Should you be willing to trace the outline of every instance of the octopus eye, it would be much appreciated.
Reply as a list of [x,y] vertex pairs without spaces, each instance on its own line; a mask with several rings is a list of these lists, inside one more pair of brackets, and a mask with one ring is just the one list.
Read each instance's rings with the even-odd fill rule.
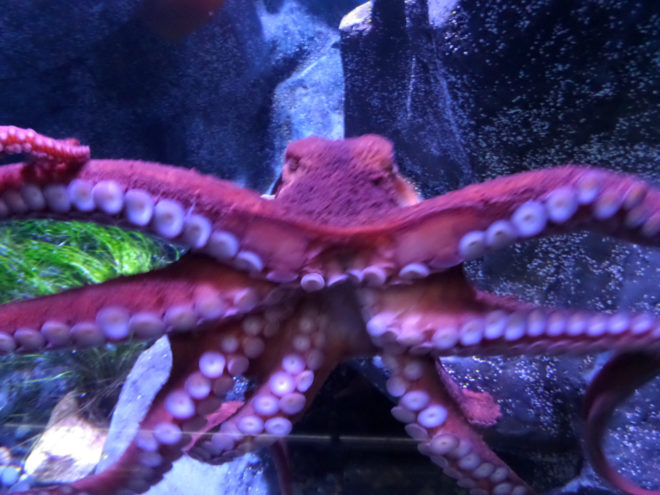
[[286,165],[291,172],[295,172],[300,166],[299,158],[289,157],[286,162]]

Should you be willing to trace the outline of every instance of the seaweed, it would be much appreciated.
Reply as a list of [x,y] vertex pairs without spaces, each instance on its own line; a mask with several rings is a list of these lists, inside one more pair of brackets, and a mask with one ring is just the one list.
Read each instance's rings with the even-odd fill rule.
[[28,220],[8,222],[0,226],[0,303],[50,294],[87,284],[99,283],[111,278],[146,272],[166,265],[177,260],[183,252],[182,248],[153,238],[138,232],[124,230],[118,227],[79,222],[61,222],[49,220]]
[[[139,232],[124,230],[118,227],[79,222],[36,220],[10,221],[0,225],[0,303],[51,294],[88,284],[100,283],[111,278],[147,272],[176,261],[185,251],[178,246],[169,244]],[[0,444],[11,444],[14,455],[24,456],[49,420],[49,415],[56,403],[69,391],[75,390],[82,415],[98,424],[107,423],[125,378],[138,355],[147,345],[138,342],[126,345],[107,345],[101,348],[78,350],[64,350],[0,357],[0,419],[4,428],[0,436]]]

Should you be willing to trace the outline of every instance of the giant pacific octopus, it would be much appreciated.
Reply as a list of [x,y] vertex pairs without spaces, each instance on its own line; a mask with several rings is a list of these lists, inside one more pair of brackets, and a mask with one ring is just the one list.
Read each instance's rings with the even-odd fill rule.
[[[521,495],[535,492],[487,446],[477,429],[495,423],[500,408],[488,394],[462,390],[442,367],[441,356],[580,352],[610,350],[622,352],[597,377],[586,401],[588,447],[598,471],[615,485],[633,494],[650,493],[625,481],[607,461],[600,446],[610,412],[632,386],[658,371],[658,358],[640,352],[657,350],[660,343],[660,320],[649,314],[601,313],[542,307],[476,289],[464,276],[462,264],[504,246],[536,237],[579,229],[597,230],[637,243],[656,246],[660,240],[660,191],[639,178],[597,168],[571,166],[526,172],[481,183],[420,202],[414,188],[397,172],[391,142],[377,135],[334,141],[313,137],[291,143],[286,150],[284,168],[271,198],[189,169],[137,161],[89,159],[89,149],[74,140],[55,140],[18,127],[0,127],[0,152],[26,155],[26,162],[0,166],[0,217],[7,219],[42,217],[122,224],[186,246],[190,249],[178,262],[157,271],[0,306],[0,350],[6,354],[55,348],[101,346],[107,343],[169,336],[174,357],[171,375],[140,424],[140,430],[118,461],[106,470],[73,483],[32,489],[21,493],[123,495],[146,492],[184,454],[214,465],[286,437],[337,363],[358,356],[381,356],[390,374],[385,387],[396,403],[391,411],[427,457],[472,494]],[[252,383],[244,401],[224,400],[239,375]]]

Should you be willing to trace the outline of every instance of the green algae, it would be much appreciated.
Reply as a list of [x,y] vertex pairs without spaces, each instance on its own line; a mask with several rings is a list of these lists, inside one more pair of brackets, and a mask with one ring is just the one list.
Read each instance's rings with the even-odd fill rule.
[[180,248],[138,232],[124,230],[118,227],[79,222],[61,222],[49,220],[28,220],[17,222],[8,222],[0,225],[0,303],[55,293],[81,285],[99,283],[112,278],[146,272],[161,267],[178,259],[184,251]]
[[[61,222],[50,220],[26,220],[0,223],[0,304],[57,293],[71,288],[98,283],[113,278],[147,272],[164,266],[177,260],[184,253],[183,249],[139,232],[124,230],[118,227],[79,222]],[[124,380],[138,354],[146,348],[146,343],[130,343],[120,345],[110,344],[97,348],[78,350],[56,350],[40,353],[7,355],[0,359],[0,422],[4,428],[30,431],[41,430],[47,421],[52,408],[66,391],[77,390],[83,414],[89,417],[108,418]],[[29,434],[22,446],[16,445],[17,451],[25,454],[36,437]]]

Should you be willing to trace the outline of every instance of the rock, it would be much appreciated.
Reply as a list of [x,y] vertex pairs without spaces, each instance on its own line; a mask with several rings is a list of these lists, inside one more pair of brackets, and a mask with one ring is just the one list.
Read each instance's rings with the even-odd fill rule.
[[[168,339],[164,336],[141,354],[126,380],[113,415],[101,463],[97,468],[97,472],[103,471],[119,458],[137,432],[138,423],[146,414],[153,399],[168,378],[172,362],[171,352]],[[205,464],[188,457],[183,457],[175,462],[171,471],[166,474],[162,481],[148,491],[148,495],[192,495],[249,493],[257,495],[268,495],[271,481],[266,476],[273,476],[269,461],[262,461],[256,454],[247,454],[221,466]]]
[[383,134],[394,142],[398,162],[402,172],[418,185],[423,194],[444,192],[472,182],[475,178],[461,139],[461,130],[456,126],[455,105],[447,84],[448,75],[437,56],[428,17],[424,11],[425,2],[382,1],[376,0],[356,9],[344,18],[340,27],[346,91],[346,136],[354,136],[369,133]]
[[[0,70],[5,64],[9,72],[1,71],[3,102],[0,121],[15,123],[55,137],[74,136],[92,147],[92,157],[138,158],[194,168],[265,191],[279,173],[284,147],[292,138],[319,132],[342,135],[342,76],[339,61],[337,24],[341,14],[360,2],[344,0],[325,6],[301,0],[259,2],[228,0],[209,22],[177,43],[158,37],[138,17],[133,0],[112,3],[114,9],[84,5],[52,4],[58,12],[36,23],[27,21],[31,13],[32,1],[17,11],[0,15],[0,26],[4,34],[0,42]],[[89,20],[89,26],[69,30],[70,18],[75,15]],[[324,112],[316,102],[326,101]]]
[[157,393],[168,379],[172,364],[172,356],[168,338],[162,337],[139,356],[125,381],[113,413],[101,461],[97,467],[96,471],[101,472],[105,470],[121,456],[137,433],[139,423],[144,417]]
[[76,59],[83,58],[94,43],[107,37],[114,31],[118,30],[134,16],[142,0],[120,0],[109,3],[100,3],[94,0],[82,0],[67,5],[61,2],[46,2],[39,0],[25,0],[12,5],[0,14],[0,31],[2,35],[0,55],[0,77],[3,83],[13,80],[25,80],[50,69],[76,64]]
[[[604,1],[566,5],[556,0],[541,0],[531,3],[519,0],[496,6],[481,0],[432,0],[396,1],[372,0],[345,17],[341,27],[347,103],[346,126],[348,135],[379,131],[394,141],[396,149],[405,149],[421,135],[447,141],[444,146],[460,147],[467,159],[443,161],[431,158],[439,155],[435,147],[418,149],[415,161],[405,152],[399,153],[402,169],[420,168],[430,175],[422,176],[424,192],[436,193],[465,185],[467,180],[475,180],[571,162],[601,164],[654,176],[657,150],[647,145],[658,141],[658,94],[653,83],[658,71],[654,64],[660,21],[658,9],[643,0],[625,4]],[[467,169],[460,182],[451,179],[452,169],[458,165]]]
[[201,463],[188,457],[183,458],[173,464],[173,469],[165,475],[162,481],[148,491],[147,495],[206,495],[210,493],[221,495],[233,495],[239,493],[246,493],[257,495],[266,495],[277,493],[272,487],[264,472],[264,461],[255,454],[250,453],[222,465],[218,466]]

